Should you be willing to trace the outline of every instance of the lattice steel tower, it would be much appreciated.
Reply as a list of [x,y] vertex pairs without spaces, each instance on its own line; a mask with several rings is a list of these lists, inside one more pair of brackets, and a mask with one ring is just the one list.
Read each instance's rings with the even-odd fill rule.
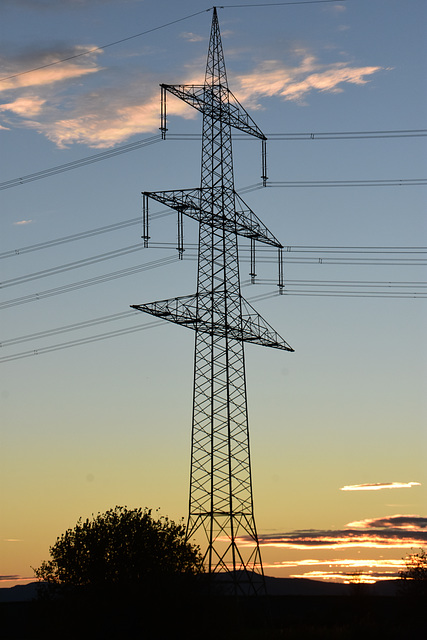
[[[254,278],[254,248],[256,240],[278,248],[280,257],[282,245],[235,192],[233,175],[231,126],[263,140],[263,179],[265,184],[265,137],[228,88],[217,13],[214,8],[204,85],[161,85],[161,128],[164,138],[166,133],[166,92],[170,92],[203,113],[201,188],[155,192],[143,192],[144,208],[144,241],[148,247],[148,197],[178,211],[178,230],[182,230],[182,213],[199,221],[199,239],[197,293],[193,295],[132,306],[137,309],[195,330],[194,380],[190,493],[187,539],[193,539],[195,534],[203,532],[206,545],[203,549],[206,569],[209,573],[225,572],[230,590],[236,593],[260,592],[264,590],[263,569],[254,517],[249,442],[244,350],[244,341],[289,351],[294,351],[241,296],[238,253],[238,234],[251,239],[252,273]],[[279,287],[283,287],[283,272],[279,259]],[[182,233],[178,232],[179,249],[182,256]]]

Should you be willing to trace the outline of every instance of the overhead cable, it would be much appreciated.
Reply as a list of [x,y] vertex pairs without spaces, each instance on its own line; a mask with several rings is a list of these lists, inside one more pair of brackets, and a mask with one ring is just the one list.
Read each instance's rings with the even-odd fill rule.
[[[154,32],[189,19],[210,11],[214,8],[210,7],[193,13],[155,27],[151,28],[139,33],[131,35],[109,43],[95,47],[90,49],[49,63],[0,78],[0,82],[8,80],[53,66],[100,51],[105,49]],[[347,0],[302,0],[298,1],[282,2],[277,3],[257,4],[225,5],[220,6],[219,8],[232,8],[278,6],[292,5],[315,4],[340,2],[344,2]]]
[[66,62],[71,60],[91,54],[122,43],[148,34],[178,23],[211,10],[211,7],[194,13],[158,26],[119,40],[102,45],[83,52],[42,65],[38,67],[32,68],[15,74],[0,78],[0,82],[7,80],[36,71],[37,71]]
[[86,157],[50,168],[16,178],[0,183],[0,190],[4,190],[10,188],[62,173],[74,169],[107,159],[118,155],[139,149],[143,147],[151,145],[161,140],[161,135],[160,134],[132,143]]
[[[17,249],[9,250],[0,253],[0,259],[8,258],[39,250],[50,248],[59,245],[70,242],[75,241],[94,236],[104,233],[116,231],[130,226],[141,225],[141,217],[134,218],[92,229],[87,231],[69,235],[23,247]],[[150,215],[150,219],[158,219],[165,216],[172,215],[173,211],[168,209]]]
[[178,260],[178,256],[169,256],[162,259],[156,260],[152,262],[123,269],[113,272],[94,277],[81,281],[39,292],[23,296],[0,303],[0,309],[7,308],[46,298],[68,292],[77,290],[123,277],[131,275],[169,264]]
[[[160,133],[156,135],[123,145],[76,160],[5,181],[0,183],[0,190],[4,190],[58,174],[107,159],[157,143],[162,139]],[[361,132],[334,132],[276,133],[266,134],[267,138],[274,141],[313,140],[364,139],[415,137],[427,136],[427,130],[423,129],[411,130],[365,131]],[[201,134],[167,134],[167,140],[177,141],[188,140],[201,140]],[[246,136],[235,134],[234,139],[250,139]],[[263,185],[253,185],[258,189]]]

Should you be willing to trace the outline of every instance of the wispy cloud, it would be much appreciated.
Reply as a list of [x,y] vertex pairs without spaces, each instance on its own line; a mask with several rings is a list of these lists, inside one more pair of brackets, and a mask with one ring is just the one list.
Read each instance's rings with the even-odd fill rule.
[[333,12],[340,13],[345,12],[346,10],[346,6],[342,4],[338,4],[333,3],[335,4],[329,6],[328,9],[329,10]]
[[343,62],[339,62],[328,64],[322,63],[314,56],[306,52],[295,52],[301,59],[297,65],[291,67],[278,60],[267,60],[260,64],[254,71],[244,75],[237,76],[236,80],[240,86],[238,91],[239,99],[247,101],[254,107],[260,106],[257,102],[260,98],[278,96],[285,100],[302,103],[311,92],[332,93],[339,93],[343,91],[346,84],[363,85],[367,83],[372,75],[383,69],[377,66],[356,66]]
[[[150,75],[144,77],[140,72],[133,77],[103,69],[96,61],[102,50],[92,53],[64,63],[16,76],[0,83],[0,93],[13,98],[0,103],[0,112],[4,118],[4,125],[9,127],[18,126],[32,129],[44,135],[60,148],[76,143],[83,144],[93,148],[110,148],[137,134],[157,131],[159,126],[159,107],[158,84]],[[59,48],[54,51],[34,52],[34,57],[27,54],[11,62],[3,60],[4,75],[13,75],[32,67],[42,66],[87,50],[90,47]],[[172,98],[168,105],[168,114],[189,118],[196,117],[196,113],[183,102]],[[75,80],[101,71],[105,73],[97,80],[98,88],[92,82],[90,90],[86,84],[75,85]]]
[[[150,132],[157,131],[159,126],[159,98],[157,94],[146,100],[132,104],[126,104],[124,99],[112,93],[110,104],[106,95],[100,98],[98,106],[94,108],[82,109],[77,105],[70,117],[66,117],[53,121],[49,119],[42,121],[27,121],[26,126],[42,133],[49,139],[61,148],[74,143],[84,144],[93,148],[109,148],[124,141],[133,135]],[[176,115],[189,119],[196,116],[196,112],[192,112],[184,102],[173,99],[168,106],[168,116]],[[87,101],[92,101],[89,95]]]
[[13,223],[14,225],[19,226],[30,224],[33,222],[31,219],[29,220],[25,220],[17,221]]
[[44,98],[28,95],[19,98],[9,103],[0,104],[0,111],[10,111],[17,115],[25,117],[32,117],[36,116],[42,112],[42,108],[46,101]]
[[[109,148],[139,134],[158,131],[159,115],[158,78],[140,70],[123,73],[118,69],[102,67],[99,62],[104,51],[98,50],[86,55],[79,55],[92,47],[87,45],[28,52],[14,59],[0,59],[4,77],[15,76],[0,82],[0,95],[4,96],[0,109],[3,119],[0,127],[11,128],[18,126],[32,129],[45,136],[60,148],[76,143],[95,148]],[[231,89],[248,108],[260,108],[262,99],[273,97],[303,103],[312,92],[333,93],[341,92],[349,85],[363,85],[382,68],[375,66],[358,66],[343,62],[323,63],[305,50],[297,50],[292,54],[297,61],[292,67],[279,60],[266,60],[249,73],[231,76]],[[168,97],[168,114],[188,118],[196,117],[197,113],[182,101]],[[200,83],[200,69],[197,82],[193,67],[189,66],[181,81],[187,84]],[[73,58],[63,63],[38,69],[30,73],[21,73],[28,69],[47,65],[65,58]],[[181,35],[192,42],[200,39],[197,34],[186,32]]]
[[369,483],[352,485],[348,485],[340,488],[340,490],[345,491],[374,491],[378,490],[389,489],[410,488],[414,486],[421,486],[421,484],[417,482],[389,482],[387,483]]
[[184,32],[180,34],[180,37],[190,42],[200,42],[205,40],[206,38],[200,35],[192,33],[193,32]]
[[[394,515],[390,516],[353,522],[346,525],[343,529],[333,530],[299,530],[285,533],[261,534],[259,538],[261,546],[280,548],[309,549],[321,548],[326,549],[341,549],[361,547],[372,548],[387,548],[406,549],[425,545],[427,541],[427,517],[416,515]],[[249,540],[242,538],[242,542],[249,544]]]
[[[72,80],[90,74],[96,73],[101,69],[96,62],[97,58],[102,52],[101,50],[86,54],[86,52],[94,48],[94,45],[81,46],[77,45],[71,48],[67,47],[45,50],[33,50],[14,59],[0,58],[0,62],[2,69],[0,92],[31,87],[39,87]],[[77,58],[56,64],[59,60],[63,60],[77,56]],[[31,68],[35,70],[28,72]]]
[[8,538],[10,539],[3,539],[3,542],[21,542],[24,540],[20,539]]

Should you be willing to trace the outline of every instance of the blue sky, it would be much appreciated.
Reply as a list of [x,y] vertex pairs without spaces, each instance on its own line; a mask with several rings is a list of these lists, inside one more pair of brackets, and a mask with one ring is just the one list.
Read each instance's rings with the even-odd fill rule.
[[[425,136],[361,137],[361,132],[425,130],[425,3],[420,0],[349,0],[332,3],[230,7],[218,10],[230,88],[266,134],[306,133],[300,140],[269,140],[268,155],[269,183],[321,181],[323,186],[260,187],[260,142],[236,137],[233,148],[236,189],[285,247],[286,296],[268,295],[277,290],[274,257],[258,252],[258,285],[247,286],[249,265],[241,263],[245,298],[267,295],[254,306],[296,351],[292,354],[249,346],[246,351],[256,521],[269,575],[321,575],[327,565],[330,579],[358,568],[394,575],[399,558],[425,541],[426,359],[425,186],[407,182],[426,178]],[[195,292],[197,226],[190,219],[185,225],[186,259],[176,261],[176,218],[153,203],[149,249],[141,250],[140,191],[197,187],[200,179],[200,139],[179,138],[178,134],[201,134],[200,115],[183,103],[169,99],[168,139],[108,159],[1,190],[1,245],[2,265],[1,380],[2,422],[0,574],[28,579],[58,535],[82,517],[119,505],[154,507],[175,519],[187,516],[193,349],[193,333],[169,324],[72,347],[69,342],[140,327],[153,321],[140,313],[56,335],[53,330],[129,311],[129,305]],[[198,1],[25,1],[2,2],[0,121],[2,183],[159,134],[159,84],[202,82],[212,13]],[[30,251],[21,249],[129,220],[122,228]],[[38,273],[119,250],[122,255],[49,275]],[[326,186],[326,181],[403,180],[401,186]],[[343,541],[350,531],[370,532],[381,545],[359,538],[351,549]],[[134,268],[134,274],[88,286],[88,280]],[[5,357],[28,353],[39,354],[5,361]],[[327,140],[327,133],[354,133]],[[324,533],[341,544],[327,546]]]

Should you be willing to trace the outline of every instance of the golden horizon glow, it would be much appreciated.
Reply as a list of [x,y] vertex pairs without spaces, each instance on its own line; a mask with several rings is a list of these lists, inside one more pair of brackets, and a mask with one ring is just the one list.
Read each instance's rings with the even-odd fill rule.
[[357,572],[353,574],[349,574],[331,573],[319,571],[314,571],[301,574],[290,575],[291,578],[305,578],[315,580],[321,580],[325,582],[335,582],[345,584],[359,584],[357,583],[373,584],[380,580],[395,580],[397,579],[396,575],[392,575],[382,574],[381,577],[371,575],[370,572],[365,573],[363,572]]

